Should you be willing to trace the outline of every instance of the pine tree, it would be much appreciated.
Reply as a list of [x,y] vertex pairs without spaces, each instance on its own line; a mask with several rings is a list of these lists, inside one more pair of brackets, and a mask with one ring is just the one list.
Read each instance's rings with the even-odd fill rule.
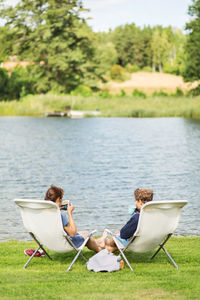
[[193,0],[193,4],[189,7],[189,15],[192,17],[191,21],[186,24],[186,29],[189,32],[185,50],[186,50],[186,67],[183,75],[185,80],[188,81],[192,81],[199,80],[200,78],[200,0]]

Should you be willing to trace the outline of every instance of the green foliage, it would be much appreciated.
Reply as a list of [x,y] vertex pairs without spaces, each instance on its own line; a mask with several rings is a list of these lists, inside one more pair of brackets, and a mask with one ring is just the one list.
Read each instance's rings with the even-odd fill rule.
[[102,80],[105,81],[105,76],[112,66],[113,65],[117,63],[117,52],[114,45],[111,41],[105,42],[105,33],[103,36],[104,38],[102,38],[102,34],[101,35],[100,33],[96,35],[96,40],[94,41],[95,47],[95,55],[94,59],[95,63],[95,71]]
[[0,85],[1,96],[0,94],[0,99],[7,100],[18,99],[21,97],[23,97],[28,94],[34,94],[34,83],[35,85],[34,79],[29,76],[29,68],[17,67],[15,68],[14,68],[10,74],[8,76],[8,72],[3,69],[0,69],[0,77],[1,77],[0,81],[2,85],[1,87]]
[[178,89],[177,87],[176,92],[173,96],[179,97],[184,96],[184,95],[183,91],[179,88]]
[[110,35],[111,36],[111,40],[114,44],[117,51],[118,57],[118,64],[124,67],[128,64],[135,65],[142,67],[146,65],[151,65],[151,39],[152,31],[150,27],[146,27],[142,30],[133,23],[131,24],[127,24],[124,26],[120,26],[115,29]]
[[[179,75],[194,72],[194,63],[192,63],[190,72],[185,72],[185,61],[189,66],[191,59],[185,56],[184,47],[186,37],[181,31],[170,27],[164,28],[160,26],[140,28],[133,23],[120,26],[108,32],[93,32],[81,13],[85,11],[82,0],[63,1],[53,0],[21,0],[14,6],[4,9],[2,4],[7,4],[7,0],[1,0],[0,11],[5,26],[0,27],[0,62],[8,60],[10,56],[17,55],[19,60],[26,60],[32,63],[27,74],[27,82],[19,83],[15,86],[16,92],[12,91],[12,97],[19,97],[28,93],[46,93],[50,91],[55,91],[60,94],[69,93],[80,86],[86,86],[94,90],[98,87],[100,82],[105,82],[111,79],[119,81],[127,80],[131,73],[139,70],[148,71],[157,70]],[[197,41],[198,48],[198,33],[190,37],[193,42]],[[28,83],[32,84],[32,92]],[[194,29],[198,32],[200,26]],[[199,49],[195,49],[196,53],[199,53]],[[195,66],[199,65],[198,59]],[[4,93],[4,99],[8,96]]]
[[154,92],[152,96],[155,97],[165,97],[169,96],[166,92],[162,91],[156,92],[158,91]]
[[34,83],[35,85],[34,79],[29,76],[29,68],[17,67],[11,72],[11,74],[9,80],[9,98],[12,99],[18,99],[21,97],[23,97],[28,94],[34,94]]
[[167,31],[166,30],[162,30],[160,33],[160,28],[156,28],[153,33],[153,35],[151,43],[153,58],[153,70],[155,71],[158,69],[161,73],[163,70],[163,66],[169,57],[170,50],[171,46],[171,44],[169,40]]
[[1,68],[0,69],[0,99],[5,99],[7,98],[8,88],[8,83],[9,79],[7,71]]
[[125,97],[126,96],[126,92],[122,89],[120,91],[120,95],[121,97]]
[[186,60],[184,48],[186,40],[186,36],[180,31],[182,30],[177,30],[173,29],[173,33],[171,30],[171,38],[172,42],[168,60],[164,63],[163,67],[163,71],[166,73],[174,74],[177,75],[181,75],[184,73],[185,67],[185,58]]
[[74,90],[70,92],[72,93],[69,93],[73,96],[79,96],[88,97],[92,95],[93,93],[93,92],[91,88],[86,86],[81,85],[79,86]]
[[164,65],[163,69],[164,73],[167,73],[176,75],[180,75],[181,73],[178,63],[176,62],[172,64],[170,61],[167,61]]
[[60,2],[56,0],[40,1],[22,0],[17,6],[1,10],[1,14],[7,22],[6,25],[8,28],[12,27],[15,32],[15,40],[12,51],[18,54],[22,59],[26,59],[34,63],[34,67],[32,71],[33,75],[37,79],[35,83],[35,88],[38,93],[50,90],[57,90],[60,92],[69,92],[81,84],[85,84],[86,79],[92,86],[97,77],[94,71],[94,61],[93,61],[95,50],[93,44],[93,33],[84,20],[79,16],[82,11],[82,1],[78,0]]
[[105,98],[103,99],[112,98],[112,95],[108,92],[110,91],[104,90],[103,90],[99,92],[98,95],[100,98]]
[[192,89],[188,92],[188,96],[199,96],[200,94],[200,86],[199,84],[196,88]]
[[152,72],[152,67],[148,66],[146,66],[142,68],[141,71],[146,72]]
[[136,65],[132,65],[132,72],[135,73],[133,72],[138,72],[139,71],[139,67]]
[[14,101],[0,102],[0,116],[44,116],[45,112],[61,111],[62,111],[64,106],[70,106],[78,110],[87,111],[94,111],[97,107],[100,111],[102,117],[130,117],[136,114],[140,117],[173,117],[200,118],[200,97],[192,97],[180,96],[182,97],[172,96],[165,97],[160,96],[144,98],[135,96],[117,97],[112,97],[108,91],[101,91],[99,95],[88,97],[64,95],[47,94],[35,95],[29,95],[19,101]]
[[126,72],[124,68],[122,66],[118,65],[113,65],[110,70],[110,76],[112,80],[120,81],[124,81],[126,78]]
[[9,55],[11,55],[13,43],[14,43],[15,34],[13,29],[9,27],[4,26],[0,26],[0,63],[8,60]]
[[146,98],[146,94],[143,92],[137,89],[134,89],[132,93],[133,98],[134,97],[138,97],[146,99],[144,98]]
[[199,70],[200,62],[200,0],[192,0],[192,4],[189,8],[189,14],[192,18],[191,17],[191,21],[186,24],[186,29],[189,33],[185,49],[186,51],[186,66],[185,70],[183,74],[185,80],[188,81],[192,81],[199,80],[200,78],[200,68]]

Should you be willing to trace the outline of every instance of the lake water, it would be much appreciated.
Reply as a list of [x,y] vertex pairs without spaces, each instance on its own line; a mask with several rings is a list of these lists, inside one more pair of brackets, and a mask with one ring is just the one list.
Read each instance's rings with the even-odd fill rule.
[[133,190],[139,187],[152,188],[155,193],[154,200],[188,200],[188,204],[183,210],[178,228],[176,232],[179,235],[200,235],[200,150],[200,120],[177,118],[147,118],[143,119],[125,118],[94,118],[78,119],[56,118],[10,117],[0,117],[0,124],[0,218],[0,240],[30,238],[23,228],[19,208],[13,203],[14,198],[38,198],[43,199],[46,191],[51,184],[61,186],[65,192],[64,199],[70,199],[75,206],[74,216],[79,230],[90,230],[97,229],[100,235],[105,228],[113,229],[120,229],[129,218],[128,207],[133,204]]

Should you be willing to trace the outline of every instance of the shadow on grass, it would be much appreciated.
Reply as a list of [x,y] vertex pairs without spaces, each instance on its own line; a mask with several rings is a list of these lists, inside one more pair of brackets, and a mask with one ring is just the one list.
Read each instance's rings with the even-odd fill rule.
[[[125,254],[127,258],[130,263],[145,263],[149,264],[154,262],[155,261],[156,261],[160,263],[166,263],[166,260],[167,258],[165,254],[161,252],[159,252],[157,256],[152,260],[151,259],[151,258],[154,253],[154,251],[146,253],[134,253],[130,251],[126,251]],[[74,257],[75,257],[76,253],[74,250],[73,252],[63,253],[50,253],[51,257],[52,257],[53,261],[59,261],[59,263],[64,264],[68,263],[70,264]],[[95,253],[91,251],[83,251],[82,253],[87,260],[92,257]],[[80,255],[78,259],[79,263],[79,264],[84,265],[85,263],[82,257]],[[119,251],[114,254],[116,255],[120,255],[120,253]]]

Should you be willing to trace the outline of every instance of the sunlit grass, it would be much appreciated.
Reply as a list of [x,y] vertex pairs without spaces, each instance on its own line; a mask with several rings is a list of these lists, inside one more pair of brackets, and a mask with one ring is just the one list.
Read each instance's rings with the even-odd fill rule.
[[[200,268],[199,261],[200,241],[199,237],[183,237],[179,238],[173,238],[166,244],[166,248],[170,253],[179,266],[178,272],[169,261],[163,251],[159,253],[154,260],[150,260],[151,253],[141,254],[134,254],[127,251],[127,256],[134,270],[132,273],[126,265],[123,270],[112,273],[96,273],[88,271],[83,260],[79,258],[72,268],[71,272],[65,272],[75,254],[74,252],[70,253],[62,254],[51,252],[50,253],[54,261],[50,261],[47,257],[41,258],[34,258],[26,270],[22,268],[28,257],[24,255],[24,249],[29,248],[35,248],[35,242],[29,242],[9,241],[0,243],[0,299],[86,299],[120,299],[142,299],[146,300],[161,299],[179,299],[177,300],[199,299],[199,292]],[[85,249],[84,254],[87,258],[91,257],[94,253]]]
[[59,95],[48,94],[44,95],[36,95],[34,96],[30,95],[19,101],[0,102],[0,116],[43,116],[48,112],[52,112],[56,110],[63,111],[65,106],[71,106],[72,110],[93,111],[97,109],[101,112],[101,117],[175,117],[196,118],[200,118],[200,97],[191,98],[185,96],[179,97],[167,96],[169,97],[152,96],[145,99],[137,97],[125,96],[127,97],[119,97],[103,98],[96,96],[88,97],[88,98],[79,96]]

